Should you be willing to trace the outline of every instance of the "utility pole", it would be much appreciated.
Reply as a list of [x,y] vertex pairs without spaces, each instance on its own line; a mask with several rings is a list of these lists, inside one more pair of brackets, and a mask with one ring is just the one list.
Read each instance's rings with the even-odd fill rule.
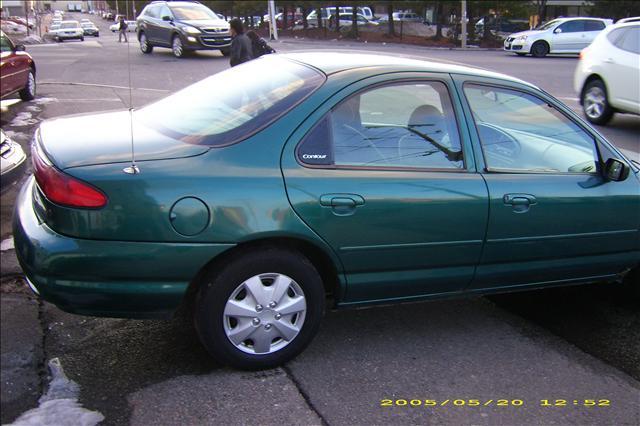
[[461,39],[461,47],[466,49],[467,45],[467,4],[466,0],[462,0],[461,3]]
[[24,3],[24,7],[26,23],[27,36],[31,35],[30,34],[29,29],[29,15],[28,2],[25,1]]

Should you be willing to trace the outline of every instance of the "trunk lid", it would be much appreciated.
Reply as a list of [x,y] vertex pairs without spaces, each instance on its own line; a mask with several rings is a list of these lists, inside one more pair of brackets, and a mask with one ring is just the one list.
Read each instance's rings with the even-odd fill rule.
[[[42,123],[40,127],[41,145],[47,156],[58,168],[62,170],[74,167],[115,163],[124,163],[131,162],[131,135],[130,112],[122,111],[83,115],[49,120]],[[142,161],[172,159],[196,156],[205,153],[210,147],[186,143],[160,133],[136,120],[134,112],[133,128],[134,150],[136,162]]]

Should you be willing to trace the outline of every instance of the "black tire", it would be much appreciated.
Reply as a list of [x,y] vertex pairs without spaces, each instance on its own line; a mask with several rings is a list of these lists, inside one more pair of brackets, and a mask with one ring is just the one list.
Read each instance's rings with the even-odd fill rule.
[[153,50],[153,45],[150,44],[152,43],[149,43],[145,33],[144,32],[140,32],[138,39],[139,39],[140,45],[140,49],[144,54],[148,54],[152,52]]
[[27,84],[24,89],[19,92],[20,98],[24,101],[30,101],[36,98],[36,82],[35,73],[32,68],[29,72]]
[[623,290],[627,296],[634,300],[640,301],[640,265],[638,265],[626,275],[623,282]]
[[606,88],[602,80],[598,79],[594,79],[586,84],[581,93],[581,102],[584,114],[589,122],[599,125],[604,125],[610,121],[613,116],[614,112],[608,101],[608,96]]
[[544,57],[549,53],[549,46],[546,42],[542,41],[538,41],[533,44],[531,48],[531,52],[532,56],[537,57],[539,58]]
[[80,37],[80,41],[84,41],[84,37]]
[[[177,58],[182,58],[187,55],[186,54],[182,40],[178,34],[177,34],[173,36],[171,43],[171,47],[173,55]],[[179,46],[179,48],[177,47],[175,46]]]
[[[212,356],[221,363],[245,370],[267,369],[281,365],[299,354],[311,341],[318,330],[324,310],[325,294],[321,279],[316,269],[307,258],[297,252],[280,248],[266,247],[259,250],[254,250],[234,256],[219,270],[212,270],[205,274],[195,301],[194,322],[201,342]],[[263,354],[247,353],[237,347],[226,335],[224,309],[229,299],[239,286],[252,277],[266,273],[276,273],[285,275],[295,281],[302,291],[306,301],[306,310],[303,322],[297,335],[283,347],[270,353]]]
[[223,56],[228,57],[230,54],[230,49],[221,49],[220,51]]

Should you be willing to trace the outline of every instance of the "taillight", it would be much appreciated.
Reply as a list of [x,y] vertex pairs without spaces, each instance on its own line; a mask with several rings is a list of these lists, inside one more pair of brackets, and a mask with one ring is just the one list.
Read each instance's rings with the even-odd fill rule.
[[77,208],[99,208],[104,207],[107,203],[107,198],[102,192],[88,184],[62,172],[53,165],[46,157],[39,146],[37,142],[33,144],[32,153],[32,158],[35,178],[38,185],[48,199],[53,202],[60,205]]

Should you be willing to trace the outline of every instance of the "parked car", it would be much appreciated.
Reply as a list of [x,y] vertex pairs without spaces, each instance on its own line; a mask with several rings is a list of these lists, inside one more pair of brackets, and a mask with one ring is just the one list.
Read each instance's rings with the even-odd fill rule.
[[62,42],[65,40],[79,39],[78,40],[84,41],[84,32],[78,21],[72,20],[74,21],[62,21],[59,28],[54,35],[54,39],[58,42]]
[[603,125],[607,123],[616,112],[640,114],[640,21],[629,20],[620,24],[609,26],[598,35],[591,45],[581,52],[579,61],[574,74],[574,88],[579,95],[585,116],[591,123]]
[[[330,17],[335,14],[336,6],[332,6],[328,7],[321,8],[321,20],[326,24]],[[372,11],[370,7],[357,7],[357,13],[363,16],[369,20],[374,20],[374,16]],[[317,26],[317,9],[315,9],[307,15],[308,26],[313,28]],[[353,10],[351,6],[339,6],[339,14],[352,14]],[[268,21],[268,15],[265,15],[265,21]]]
[[0,128],[0,179],[1,185],[0,192],[4,193],[14,185],[22,176],[24,172],[26,164],[26,156],[21,146],[6,136],[4,132]]
[[36,133],[32,154],[35,178],[28,179],[17,199],[13,230],[17,256],[33,291],[65,311],[97,316],[146,317],[169,315],[181,306],[192,314],[202,343],[218,361],[240,368],[253,369],[277,366],[299,354],[317,332],[328,292],[338,307],[490,293],[622,279],[626,272],[640,264],[640,169],[560,101],[531,84],[491,71],[381,55],[316,52],[265,56],[214,75],[133,113],[136,168],[131,164],[130,112],[126,110],[43,121]]
[[[353,22],[352,14],[348,14],[340,14],[339,19],[339,23],[341,27],[347,27],[352,26]],[[357,25],[360,26],[372,25],[375,26],[379,25],[377,21],[370,21],[363,16],[358,14],[357,17]],[[328,22],[330,27],[335,27],[335,16],[332,15]]]
[[[137,28],[137,21],[130,20],[126,20],[127,28],[126,32],[136,32]],[[117,32],[119,29],[119,22],[116,22],[109,27],[111,32]]]
[[25,45],[15,45],[9,37],[4,32],[0,31],[0,50],[2,59],[0,62],[0,98],[4,98],[14,94],[18,93],[21,99],[25,101],[33,100],[36,95],[36,66],[34,60],[25,50]]
[[32,29],[34,28],[34,23],[30,21],[29,22],[24,18],[17,16],[12,16],[7,18],[2,18],[5,20],[12,21],[19,24],[29,28]]
[[543,57],[550,53],[555,54],[577,54],[594,40],[598,33],[612,23],[612,19],[588,18],[577,17],[579,18],[561,18],[553,20],[536,29],[512,34],[504,40],[504,50],[523,56],[527,54],[537,57]]
[[[393,20],[400,22],[425,22],[424,18],[417,14],[412,12],[393,12]],[[388,13],[380,17],[379,22],[388,22]]]
[[[493,34],[508,33],[510,34],[516,32],[525,31],[529,29],[529,24],[528,20],[512,20],[500,17],[492,16],[488,18],[488,29]],[[476,34],[480,35],[484,34],[485,18],[481,18],[475,23],[474,28]]]
[[99,37],[99,29],[91,22],[83,22],[82,21],[81,26],[83,30],[83,35],[86,36],[90,36]]
[[137,35],[142,53],[151,53],[155,46],[171,48],[175,57],[181,58],[189,51],[202,50],[218,50],[225,56],[230,54],[231,37],[228,23],[218,18],[216,14],[204,5],[197,3],[177,1],[154,1],[146,6],[137,19]]

